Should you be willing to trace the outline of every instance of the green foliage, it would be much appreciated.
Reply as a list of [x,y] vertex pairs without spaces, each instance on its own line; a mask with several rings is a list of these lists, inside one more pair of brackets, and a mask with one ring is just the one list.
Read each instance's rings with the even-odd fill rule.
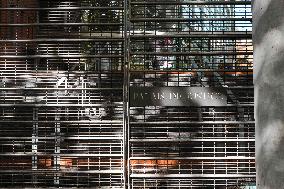
[[[110,37],[111,33],[119,33],[122,28],[118,23],[122,23],[123,17],[123,10],[117,9],[117,7],[122,7],[122,1],[116,0],[89,0],[82,2],[84,7],[93,7],[96,9],[88,9],[84,10],[81,16],[82,23],[90,23],[92,24],[83,28],[83,33],[87,33],[91,36],[96,36],[105,35]],[[115,52],[110,52],[108,46],[110,46],[109,42],[97,42],[87,42],[83,44],[83,52],[86,54],[98,55],[105,54],[112,54]],[[102,69],[102,59],[96,58],[87,58],[85,61],[87,70],[98,70]],[[111,65],[111,62],[105,63],[104,61],[103,65]],[[113,61],[120,62],[114,58]],[[116,48],[110,48],[113,50]]]
[[[112,25],[118,23],[122,20],[122,11],[115,8],[116,7],[120,6],[120,4],[118,0],[114,1],[106,0],[88,0],[86,6],[91,7],[101,7],[101,8],[100,9],[96,9],[84,10],[83,14],[82,15],[82,21],[86,23],[94,23],[94,25],[90,26],[89,27],[89,31],[117,31],[121,28],[120,27],[119,25]],[[111,7],[115,7],[112,9],[103,9],[102,7]]]

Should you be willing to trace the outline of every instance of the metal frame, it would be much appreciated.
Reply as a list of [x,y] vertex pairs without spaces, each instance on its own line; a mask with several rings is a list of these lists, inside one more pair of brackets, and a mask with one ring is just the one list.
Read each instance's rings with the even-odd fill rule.
[[[227,188],[253,185],[255,181],[254,148],[254,117],[252,71],[251,6],[249,0],[232,1],[132,0],[119,0],[111,1],[103,0],[63,1],[57,0],[47,1],[26,0],[14,7],[9,7],[6,1],[1,1],[0,46],[0,138],[0,187],[68,187],[113,188]],[[228,103],[227,107],[167,107],[159,106],[129,107],[129,86],[144,87],[160,87],[164,86],[187,87],[223,87],[227,89]],[[7,18],[8,13],[14,13],[12,17]]]

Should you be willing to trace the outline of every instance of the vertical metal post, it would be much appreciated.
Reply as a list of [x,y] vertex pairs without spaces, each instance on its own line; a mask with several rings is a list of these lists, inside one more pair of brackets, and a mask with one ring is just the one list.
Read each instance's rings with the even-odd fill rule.
[[32,183],[35,185],[37,182],[37,172],[36,174],[37,166],[37,157],[38,145],[37,147],[38,139],[38,108],[33,108],[33,123],[32,140],[32,171],[33,169],[32,178]]
[[[54,134],[55,139],[54,156],[54,168],[55,172],[54,177],[54,185],[58,185],[60,184],[59,179],[59,173],[58,173],[60,170],[60,115],[57,114],[61,111],[58,109],[57,109],[55,117],[55,127]],[[58,113],[58,110],[60,111]]]
[[124,0],[124,52],[124,71],[123,92],[123,111],[124,109],[123,118],[123,164],[124,168],[123,172],[124,176],[124,188],[127,189],[129,188],[129,176],[130,172],[129,163],[129,100],[128,102],[129,96],[129,46],[129,24],[128,26],[129,20],[129,0]]

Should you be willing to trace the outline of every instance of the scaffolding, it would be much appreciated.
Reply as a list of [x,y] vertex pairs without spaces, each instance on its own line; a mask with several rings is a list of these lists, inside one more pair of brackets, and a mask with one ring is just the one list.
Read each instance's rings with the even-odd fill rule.
[[[0,187],[75,187],[98,188],[215,188],[242,188],[255,185],[254,123],[253,76],[251,24],[251,1],[245,0],[216,1],[210,0],[197,1],[181,0],[92,0],[72,1],[1,0],[0,27],[0,71]],[[227,106],[153,106],[133,107],[129,101],[129,94],[131,87],[218,87],[226,90],[227,98]]]

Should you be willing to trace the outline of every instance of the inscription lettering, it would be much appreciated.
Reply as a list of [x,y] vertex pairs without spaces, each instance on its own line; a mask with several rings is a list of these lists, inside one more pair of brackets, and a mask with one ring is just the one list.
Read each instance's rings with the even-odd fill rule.
[[226,93],[225,89],[216,88],[202,87],[156,87],[158,88],[152,87],[130,87],[130,104],[133,106],[145,106],[149,105],[160,106],[223,106],[227,105],[227,100]]

